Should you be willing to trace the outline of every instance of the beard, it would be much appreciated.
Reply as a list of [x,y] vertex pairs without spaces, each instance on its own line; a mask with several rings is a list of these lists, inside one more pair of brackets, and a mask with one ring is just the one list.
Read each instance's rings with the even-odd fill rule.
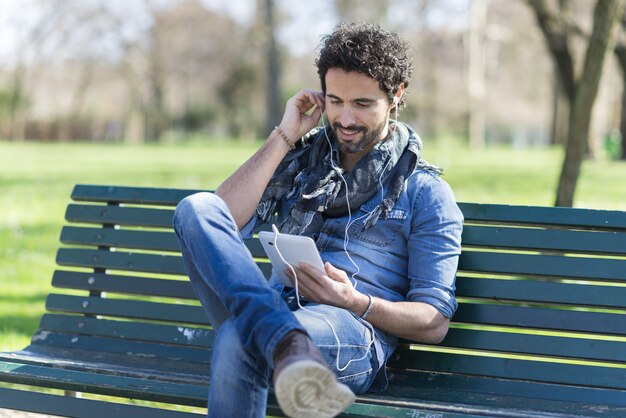
[[[385,127],[387,122],[383,121],[380,125],[376,126],[371,130],[364,126],[352,125],[345,127],[338,122],[333,123],[332,128],[334,134],[337,139],[338,148],[340,152],[352,154],[361,152],[374,143],[381,139],[380,136]],[[340,138],[338,130],[341,129],[339,128],[348,130],[359,131],[361,132],[361,137],[349,142],[343,142]]]

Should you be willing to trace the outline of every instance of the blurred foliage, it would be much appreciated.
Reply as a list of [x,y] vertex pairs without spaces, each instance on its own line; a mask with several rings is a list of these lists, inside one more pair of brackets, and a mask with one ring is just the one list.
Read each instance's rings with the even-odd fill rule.
[[[270,109],[268,97],[280,97],[284,101],[301,88],[320,88],[314,64],[319,39],[341,21],[356,20],[370,21],[399,33],[410,43],[414,59],[414,74],[407,92],[407,106],[399,116],[424,135],[438,136],[450,131],[467,138],[472,114],[483,112],[485,120],[485,143],[548,144],[552,139],[552,115],[556,89],[553,65],[530,8],[524,1],[334,0],[307,1],[257,0],[245,3],[201,0],[174,0],[131,2],[107,0],[24,0],[22,8],[15,6],[4,27],[13,35],[3,56],[0,49],[0,82],[7,94],[17,88],[28,105],[20,107],[11,118],[0,112],[0,138],[18,140],[71,141],[75,140],[149,142],[201,134],[253,139],[264,136]],[[605,134],[616,127],[616,83],[622,82],[618,68],[608,65],[595,113],[593,137],[601,144]],[[586,0],[569,1],[568,23],[582,23],[574,28],[582,39],[592,15]],[[483,4],[485,25],[472,26],[471,5]],[[477,53],[479,68],[468,77],[469,58]],[[475,51],[467,46],[471,27],[480,47]],[[275,7],[275,19],[270,21],[265,12],[270,3]],[[571,42],[572,54],[580,55],[582,42]],[[469,90],[478,83],[484,86],[470,101]],[[277,40],[277,54],[270,54],[271,39]]]

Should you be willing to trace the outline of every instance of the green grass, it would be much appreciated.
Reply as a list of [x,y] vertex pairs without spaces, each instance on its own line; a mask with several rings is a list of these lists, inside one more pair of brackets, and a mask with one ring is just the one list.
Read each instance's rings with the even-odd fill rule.
[[[82,144],[20,144],[0,143],[0,277],[0,350],[6,351],[24,348],[37,328],[55,266],[54,261],[65,210],[73,186],[78,183],[213,189],[257,148],[259,143],[239,143],[215,141],[185,145],[134,146]],[[452,186],[459,201],[545,205],[552,205],[562,154],[559,149],[517,150],[502,148],[474,151],[450,142],[425,143],[424,155],[430,161],[445,168],[445,178]],[[595,208],[626,209],[626,162],[589,161],[584,164],[576,199],[576,206]]]

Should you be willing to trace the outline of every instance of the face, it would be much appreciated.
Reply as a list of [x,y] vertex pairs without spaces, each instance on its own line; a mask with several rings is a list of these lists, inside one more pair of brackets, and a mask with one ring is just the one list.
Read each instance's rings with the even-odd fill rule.
[[356,161],[368,152],[378,142],[387,136],[390,105],[386,94],[381,90],[377,81],[366,75],[353,71],[349,72],[336,68],[331,68],[326,75],[326,86],[325,109],[330,126],[337,139],[342,161],[346,159]]

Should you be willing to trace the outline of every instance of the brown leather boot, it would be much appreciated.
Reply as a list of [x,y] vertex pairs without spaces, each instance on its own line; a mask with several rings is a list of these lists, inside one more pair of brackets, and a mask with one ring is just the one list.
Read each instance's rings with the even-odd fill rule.
[[318,418],[333,417],[339,414],[354,402],[355,396],[347,386],[337,381],[336,377],[326,364],[320,351],[306,334],[300,331],[290,331],[279,343],[274,351],[274,361],[275,367],[273,377],[276,398],[283,412],[288,416],[294,418]]

